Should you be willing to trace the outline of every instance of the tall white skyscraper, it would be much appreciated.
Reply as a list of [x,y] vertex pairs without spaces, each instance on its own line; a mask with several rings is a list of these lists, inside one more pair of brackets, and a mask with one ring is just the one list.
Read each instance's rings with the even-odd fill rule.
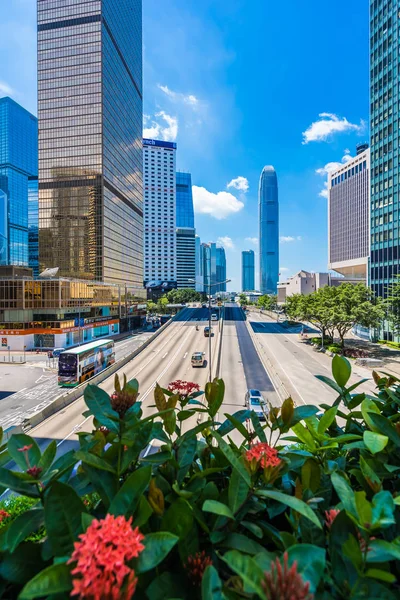
[[176,249],[176,143],[155,140],[143,139],[143,170],[144,192],[144,280],[147,285],[151,282],[163,281],[176,282],[177,278]]

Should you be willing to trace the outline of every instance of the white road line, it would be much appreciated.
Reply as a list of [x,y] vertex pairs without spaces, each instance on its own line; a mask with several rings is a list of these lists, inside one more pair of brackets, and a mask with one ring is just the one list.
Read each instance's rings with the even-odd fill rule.
[[183,357],[184,360],[186,357],[187,357],[188,353],[189,352],[186,352]]
[[163,360],[168,354],[168,352],[166,352],[162,357]]

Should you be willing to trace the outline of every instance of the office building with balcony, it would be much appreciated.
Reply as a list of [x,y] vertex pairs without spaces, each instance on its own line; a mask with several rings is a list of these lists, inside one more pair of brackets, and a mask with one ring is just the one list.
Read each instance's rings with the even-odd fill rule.
[[259,250],[260,272],[260,290],[262,294],[276,294],[279,277],[279,212],[277,175],[273,166],[265,166],[261,174],[259,184]]
[[39,269],[58,267],[61,276],[128,285],[137,290],[143,287],[143,210],[142,87],[142,0],[93,0],[86,2],[71,0],[56,3],[52,0],[38,0],[38,107],[39,129]]
[[[0,230],[2,249],[0,260],[2,264],[28,266],[29,260],[28,219],[28,212],[29,178],[38,176],[38,125],[36,117],[30,113],[9,97],[2,97],[0,101],[0,187],[2,191],[0,225],[3,229],[3,235]],[[4,226],[4,203],[6,203],[6,209],[8,224]],[[3,244],[7,243],[7,251]]]
[[357,147],[357,155],[347,162],[328,174],[328,268],[337,272],[346,277],[366,283],[367,278],[369,251],[369,214],[370,192],[370,150],[363,143]]
[[255,255],[253,250],[249,250],[245,251],[242,251],[242,292],[255,291]]
[[176,246],[176,144],[171,142],[143,139],[144,186],[144,276],[145,286],[149,289],[158,287],[158,282],[167,282],[169,289],[176,287],[177,275]]
[[194,222],[194,213],[191,178],[191,174],[177,171],[176,176],[176,251],[177,275],[177,288],[196,288],[196,244]]
[[[400,9],[399,0],[370,0],[370,176],[371,181],[370,194],[370,256],[369,283],[376,295],[386,298],[389,286],[400,273],[399,263],[400,255],[400,242],[398,222],[399,200],[398,180],[399,148],[399,133],[398,122],[399,112],[397,52],[400,41],[400,34],[398,14]],[[393,334],[388,324],[384,322],[379,336],[384,339],[393,340]]]

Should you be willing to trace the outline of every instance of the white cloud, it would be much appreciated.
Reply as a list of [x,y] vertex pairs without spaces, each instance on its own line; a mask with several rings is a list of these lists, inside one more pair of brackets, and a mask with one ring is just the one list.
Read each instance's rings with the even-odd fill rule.
[[168,86],[164,86],[158,83],[159,90],[160,88],[171,100],[184,102],[184,103],[194,107],[198,105],[199,101],[197,97],[192,94],[185,94],[173,91]]
[[236,247],[235,246],[232,240],[229,236],[221,236],[223,237],[218,237],[217,242],[223,246],[226,250],[232,250]]
[[365,129],[366,125],[362,119],[359,125],[350,122],[344,117],[340,117],[331,113],[320,113],[319,115],[320,119],[312,123],[303,133],[303,140],[302,144],[307,144],[314,141],[327,141],[333,134],[343,132],[354,131],[361,134]]
[[279,271],[282,273],[284,272],[288,272],[289,270],[289,268],[285,267],[279,267]]
[[245,193],[248,191],[249,187],[249,183],[246,177],[240,176],[236,177],[238,178],[233,179],[227,184],[227,188],[234,188]]
[[192,186],[194,206],[195,212],[199,214],[207,214],[219,220],[224,219],[242,210],[245,204],[239,200],[229,192],[222,191],[215,193],[209,191],[203,187]]
[[302,236],[280,236],[279,240],[281,244],[282,243],[291,243],[296,241],[300,241],[302,240]]
[[6,82],[2,81],[0,81],[0,96],[13,96],[15,92]]
[[165,123],[151,119],[148,115],[144,115],[144,121],[143,138],[156,139],[166,141],[175,141],[178,133],[178,118],[168,115],[165,111],[161,111],[155,114],[155,118],[161,118]]
[[[348,162],[353,158],[350,154],[349,148],[344,150],[344,155],[341,160],[341,162],[330,162],[320,168],[316,169],[316,174],[327,177],[328,174],[335,171],[342,166]],[[324,181],[324,187],[320,191],[318,195],[324,198],[328,199],[328,181]]]
[[258,245],[258,238],[256,237],[249,237],[245,238],[245,240],[251,243],[256,246]]

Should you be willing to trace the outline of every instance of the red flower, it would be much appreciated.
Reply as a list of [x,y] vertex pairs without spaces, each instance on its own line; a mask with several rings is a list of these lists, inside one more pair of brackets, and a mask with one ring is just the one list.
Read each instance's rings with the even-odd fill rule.
[[26,472],[30,475],[35,479],[38,479],[40,476],[43,470],[42,468],[35,466],[28,468]]
[[8,512],[2,509],[0,509],[0,523],[5,519],[11,516]]
[[137,557],[144,548],[142,541],[144,537],[136,527],[133,531],[131,526],[132,516],[128,521],[122,516],[115,517],[109,514],[103,520],[94,519],[84,534],[79,535],[81,541],[74,544],[75,549],[68,563],[77,563],[72,571],[73,579],[73,589],[70,596],[79,596],[79,600],[130,600],[135,592],[137,581],[134,570],[127,563],[132,559]]
[[[360,549],[362,553],[368,552],[372,549],[369,547],[367,547],[367,543],[365,539],[359,531],[357,531],[357,536],[359,543]],[[371,537],[370,537],[369,541],[372,541],[376,539],[377,538],[373,536]]]
[[178,394],[181,396],[187,397],[191,394],[200,390],[200,386],[193,382],[188,382],[180,380],[175,380],[177,381],[171,382],[168,386],[168,390],[174,394]]
[[309,583],[304,583],[303,579],[297,571],[297,561],[294,561],[289,570],[288,563],[288,555],[286,551],[283,556],[283,568],[279,559],[271,562],[271,572],[264,572],[264,580],[262,584],[265,594],[266,600],[313,600],[314,596],[309,593]]
[[18,448],[18,451],[21,452],[27,452],[32,448],[33,444],[29,444],[31,445],[26,445],[20,448]]
[[328,529],[330,529],[334,520],[340,512],[340,510],[336,509],[331,509],[327,511],[325,511],[325,518],[326,516],[325,524]]
[[202,552],[198,552],[194,555],[189,555],[187,562],[184,566],[188,573],[188,576],[192,584],[192,585],[200,587],[201,583],[205,569],[210,565],[212,565],[212,561],[210,557],[206,555],[204,549]]
[[260,442],[250,447],[250,449],[245,452],[245,456],[246,460],[250,463],[254,460],[258,464],[265,469],[269,467],[278,467],[281,465],[282,461],[278,456],[277,450],[266,443],[262,443]]

